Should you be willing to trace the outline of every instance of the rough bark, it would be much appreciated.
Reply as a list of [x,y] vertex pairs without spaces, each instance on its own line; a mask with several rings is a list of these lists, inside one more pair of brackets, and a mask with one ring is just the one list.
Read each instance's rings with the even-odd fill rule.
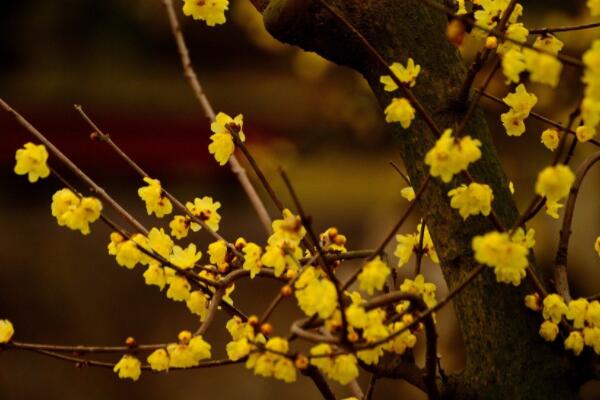
[[[574,399],[582,380],[572,358],[559,345],[546,344],[538,335],[540,317],[526,311],[523,305],[524,295],[534,290],[525,282],[519,287],[497,283],[491,270],[485,270],[454,302],[467,355],[467,364],[463,371],[452,376],[444,392],[448,398],[465,399]],[[329,4],[336,8],[366,37],[388,62],[398,61],[405,62],[410,56],[423,68],[413,91],[441,128],[456,128],[465,110],[456,107],[454,101],[463,81],[465,68],[459,53],[445,38],[446,16],[427,8],[420,0],[328,0]],[[332,61],[359,71],[369,83],[382,108],[388,105],[392,95],[383,91],[378,79],[384,72],[380,65],[362,48],[353,35],[314,0],[255,0],[255,4],[262,12],[267,29],[279,40],[316,52]],[[466,222],[450,207],[446,192],[462,182],[460,177],[447,185],[435,178],[425,192],[419,207],[427,221],[440,258],[443,272],[449,288],[455,287],[476,266],[471,249],[472,236],[493,230],[492,224],[484,217],[471,217]],[[476,181],[488,183],[495,193],[494,209],[505,226],[512,226],[518,214],[482,112],[478,109],[464,131],[482,142],[483,158],[470,167],[470,171]],[[417,188],[429,171],[423,160],[426,152],[433,146],[436,138],[418,116],[409,130],[403,130],[398,123],[390,127],[414,185]]]

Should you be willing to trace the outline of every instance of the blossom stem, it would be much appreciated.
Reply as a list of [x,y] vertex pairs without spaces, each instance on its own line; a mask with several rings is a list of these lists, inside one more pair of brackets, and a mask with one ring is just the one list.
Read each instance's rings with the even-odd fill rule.
[[596,22],[594,23],[582,24],[578,25],[557,27],[550,27],[538,28],[529,30],[529,34],[539,34],[544,35],[544,34],[560,32],[575,31],[591,29],[595,28],[600,27],[600,22]]

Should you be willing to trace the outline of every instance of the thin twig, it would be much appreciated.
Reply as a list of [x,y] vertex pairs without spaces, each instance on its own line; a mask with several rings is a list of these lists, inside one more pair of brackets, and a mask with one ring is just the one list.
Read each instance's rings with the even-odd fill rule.
[[[165,7],[170,25],[177,47],[180,57],[185,77],[190,85],[194,94],[206,116],[211,122],[216,118],[215,113],[203,89],[195,72],[189,55],[189,51],[178,20],[172,0],[162,0]],[[264,204],[258,195],[247,175],[245,170],[233,154],[229,160],[229,165],[249,199],[255,210],[267,234],[271,234],[271,220]]]
[[600,22],[593,23],[583,24],[578,25],[557,27],[551,27],[537,28],[529,30],[529,34],[539,34],[543,35],[551,33],[562,32],[583,30],[595,28],[600,26]]
[[[75,105],[74,107],[82,117],[90,126],[95,132],[99,140],[105,143],[139,175],[143,178],[150,177],[147,173],[132,159],[114,142],[110,136],[102,131],[92,119],[88,116],[80,105]],[[161,185],[162,194],[168,198],[177,208],[188,216],[193,222],[198,224],[214,238],[218,241],[222,241],[226,243],[228,248],[237,256],[243,260],[244,256],[235,246],[235,245],[228,241],[221,235],[210,227],[207,223],[195,215],[176,198],[163,187]]]
[[577,171],[575,181],[571,187],[568,199],[566,203],[563,224],[561,229],[558,247],[555,258],[554,269],[554,278],[557,291],[567,302],[570,298],[570,294],[567,275],[567,267],[568,249],[575,207],[581,185],[585,177],[589,171],[600,159],[600,152],[597,152],[585,160],[581,165]]

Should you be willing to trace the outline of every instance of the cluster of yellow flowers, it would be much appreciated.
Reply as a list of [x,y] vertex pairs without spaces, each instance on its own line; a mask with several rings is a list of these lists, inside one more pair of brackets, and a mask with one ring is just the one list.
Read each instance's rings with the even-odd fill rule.
[[459,210],[459,212],[463,219],[467,219],[469,216],[481,214],[485,216],[489,215],[492,209],[491,205],[494,197],[492,189],[486,184],[472,183],[468,185],[463,184],[459,187],[449,191],[448,195],[451,199],[451,207]]
[[585,68],[582,80],[586,86],[585,87],[584,97],[581,107],[581,114],[584,124],[576,130],[578,140],[585,142],[595,137],[597,132],[596,130],[600,122],[600,40],[595,40],[592,44],[591,48],[583,54],[583,60]]
[[80,197],[69,189],[65,188],[56,192],[52,198],[51,211],[60,226],[65,226],[73,230],[80,230],[82,234],[86,235],[90,233],[90,229],[89,224],[94,222],[100,217],[102,209],[102,204],[97,198],[91,197]]
[[524,121],[529,115],[532,109],[537,102],[537,97],[532,93],[528,93],[524,85],[520,83],[517,87],[514,93],[508,95],[502,100],[511,108],[508,112],[501,114],[501,120],[509,136],[521,136],[525,131],[525,126]]
[[[396,235],[397,244],[395,248],[394,255],[399,258],[398,267],[401,267],[407,264],[413,253],[417,251],[421,235],[421,229],[423,229],[423,225],[421,222],[417,227],[417,232],[412,234],[400,234]],[[424,254],[429,256],[433,263],[439,264],[439,260],[432,240],[430,234],[426,225],[425,224],[423,235],[423,248],[422,250]]]
[[306,234],[306,231],[299,216],[294,215],[290,210],[285,209],[283,213],[283,218],[272,222],[273,233],[268,239],[268,243],[261,258],[261,263],[266,267],[273,268],[276,276],[281,276],[286,270],[292,273],[297,273],[300,265],[299,260],[302,256],[302,250],[299,244]]
[[300,308],[306,315],[311,316],[318,314],[320,318],[325,319],[329,317],[336,310],[337,304],[337,294],[335,286],[324,274],[321,270],[311,266],[306,267],[294,285],[295,289],[295,294]]
[[162,187],[159,180],[146,177],[143,180],[149,185],[138,189],[138,196],[145,202],[148,215],[155,214],[159,218],[169,214],[172,212],[172,205],[169,199],[164,196],[163,193]]
[[[485,28],[490,29],[495,28],[500,19],[510,2],[510,0],[475,0],[472,2],[478,6],[474,13],[475,20],[477,24]],[[524,8],[519,4],[517,4],[508,20],[509,23],[515,23],[522,14]],[[474,29],[474,36],[482,38],[486,36],[488,32],[478,29]],[[464,1],[463,3],[463,10],[464,8]]]
[[444,183],[450,182],[455,174],[467,169],[470,163],[477,161],[481,156],[481,152],[479,148],[482,144],[479,140],[473,139],[469,136],[465,136],[459,139],[452,137],[452,129],[446,129],[438,140],[433,148],[427,152],[425,159],[425,163],[430,166],[430,174],[434,177],[440,177]]
[[311,364],[315,366],[330,379],[338,382],[343,385],[346,385],[356,378],[357,378],[359,373],[357,365],[357,360],[355,356],[351,354],[345,354],[334,356],[332,347],[328,344],[320,344],[311,348],[310,353],[313,357],[310,361]]
[[558,213],[558,209],[564,206],[559,201],[567,196],[574,181],[575,176],[568,165],[559,165],[547,167],[539,173],[536,183],[535,188],[536,193],[541,196],[546,197],[546,213],[556,220],[559,216]]
[[[405,98],[393,98],[389,106],[384,110],[386,117],[386,123],[399,122],[404,129],[408,129],[415,116],[415,110],[409,101]],[[416,84],[416,80],[421,70],[420,66],[415,64],[413,59],[409,57],[406,67],[399,63],[393,63],[390,67],[390,69],[400,82],[408,87],[412,87]],[[380,76],[380,81],[384,86],[384,91],[393,92],[399,88],[390,75]]]
[[493,231],[473,238],[472,247],[475,253],[475,259],[479,262],[493,268],[498,282],[511,283],[517,287],[526,274],[526,269],[528,265],[528,257],[529,249],[534,246],[533,235],[525,235],[522,229],[518,228],[522,231],[511,236],[509,233]]
[[[79,230],[82,234],[86,235],[90,233],[90,224],[94,222],[100,217],[102,210],[102,203],[96,197],[81,197],[69,189],[65,188],[56,192],[52,198],[51,211],[60,226],[65,226],[73,230]],[[46,147],[42,144],[38,145],[28,142],[21,148],[17,150],[15,155],[16,163],[14,168],[14,172],[19,175],[28,175],[28,179],[31,183],[35,183],[39,178],[45,178],[50,174],[50,170],[47,164],[48,154]]]
[[229,6],[229,0],[184,0],[183,11],[186,16],[191,16],[197,20],[204,20],[208,26],[214,26],[218,24],[222,24],[226,22],[225,11],[227,11]]
[[[221,207],[220,201],[215,202],[210,196],[205,196],[201,198],[195,198],[193,202],[187,202],[186,207],[192,215],[202,221],[213,231],[217,232],[219,229],[219,224],[221,217],[217,210]],[[169,224],[172,236],[178,239],[186,238],[189,233],[190,229],[194,232],[201,230],[201,225],[192,221],[192,218],[188,215],[176,215]]]
[[546,340],[550,342],[554,341],[560,332],[559,325],[564,318],[572,322],[573,328],[564,342],[565,348],[572,351],[575,355],[579,355],[584,349],[584,345],[593,348],[596,354],[600,354],[600,302],[596,301],[589,301],[585,298],[581,298],[569,301],[568,306],[561,295],[555,294],[550,294],[544,298],[542,304],[540,304],[540,296],[536,293],[525,296],[525,306],[535,311],[542,311],[542,315],[544,320],[540,327],[539,333]]
[[37,145],[29,142],[24,145],[22,149],[18,149],[15,156],[16,160],[16,164],[14,168],[14,172],[19,175],[28,175],[29,182],[34,183],[40,178],[45,178],[51,173],[47,164],[48,152],[43,144]]
[[234,139],[232,133],[237,135],[237,136],[241,142],[245,142],[245,135],[243,131],[243,115],[240,114],[233,118],[223,112],[219,112],[216,116],[215,120],[211,125],[211,129],[214,134],[210,137],[211,141],[208,148],[210,153],[213,154],[216,160],[221,166],[226,164],[233,153],[234,153],[235,147]]

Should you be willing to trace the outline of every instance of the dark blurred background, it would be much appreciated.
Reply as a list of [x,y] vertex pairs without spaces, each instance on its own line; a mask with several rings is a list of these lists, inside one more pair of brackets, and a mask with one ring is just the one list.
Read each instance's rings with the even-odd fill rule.
[[[88,113],[127,153],[183,201],[207,195],[222,201],[222,233],[230,238],[240,235],[263,244],[265,240],[253,211],[228,168],[219,168],[207,151],[209,128],[181,72],[179,61],[161,1],[4,0],[0,2],[0,94],[135,215],[150,225],[169,222],[148,219],[136,192],[142,181],[104,145],[89,140],[90,130],[73,109],[73,104],[82,104]],[[248,144],[283,198],[288,200],[275,172],[278,165],[286,167],[318,229],[336,226],[349,237],[349,248],[368,248],[377,245],[406,204],[398,192],[405,185],[388,164],[391,159],[401,164],[376,102],[362,78],[352,71],[331,64],[317,56],[273,41],[265,32],[260,19],[247,0],[232,0],[227,24],[215,28],[181,17],[197,72],[216,110],[245,116]],[[181,303],[170,302],[154,287],[144,286],[140,266],[132,272],[119,267],[106,252],[109,230],[100,223],[94,224],[89,238],[57,226],[49,210],[51,194],[61,186],[51,178],[32,185],[13,173],[15,150],[32,138],[4,114],[0,113],[0,314],[14,323],[18,340],[67,344],[117,344],[132,335],[141,343],[173,341],[181,329],[195,329],[198,322]],[[110,371],[90,368],[78,369],[69,364],[28,353],[8,351],[0,354],[0,399],[96,399],[187,398],[260,399],[284,396],[289,399],[319,398],[311,383],[303,378],[291,386],[272,379],[256,378],[242,366],[156,375],[145,373],[137,383],[120,380]],[[515,184],[517,201],[523,209],[531,198],[536,174],[553,157],[538,141],[544,126],[529,119],[527,133],[519,138],[507,138],[498,119],[503,107],[484,102],[506,170]],[[600,290],[593,241],[600,232],[598,170],[589,175],[577,207],[569,266],[573,294],[590,295]],[[582,1],[523,1],[527,27],[566,25],[591,21]],[[564,122],[581,92],[578,71],[566,66],[558,90],[529,84],[540,100],[535,111]],[[442,364],[449,372],[460,368],[464,360],[452,309],[448,307],[438,315]],[[233,299],[248,313],[260,313],[279,288],[274,283],[243,282],[236,291]],[[550,266],[558,236],[558,222],[543,216],[531,223],[537,232],[536,256],[542,266]],[[578,57],[599,34],[595,31],[560,34],[568,54]],[[403,394],[411,398],[420,398],[406,383],[384,380],[377,386],[376,399]],[[226,319],[221,315],[209,335],[215,358],[223,357],[228,334],[222,327]],[[275,334],[286,335],[289,321],[299,315],[291,300],[274,314]],[[427,263],[424,275],[439,285],[439,298],[447,292],[437,267]],[[468,62],[477,49],[477,43],[467,40],[461,48]],[[506,93],[501,76],[489,89],[500,96]],[[192,239],[205,250],[209,238],[201,232]],[[575,163],[591,152],[587,146],[578,146]],[[412,232],[417,222],[416,215],[402,231]],[[408,276],[413,264],[399,272]],[[346,388],[336,387],[340,394],[350,394]]]

